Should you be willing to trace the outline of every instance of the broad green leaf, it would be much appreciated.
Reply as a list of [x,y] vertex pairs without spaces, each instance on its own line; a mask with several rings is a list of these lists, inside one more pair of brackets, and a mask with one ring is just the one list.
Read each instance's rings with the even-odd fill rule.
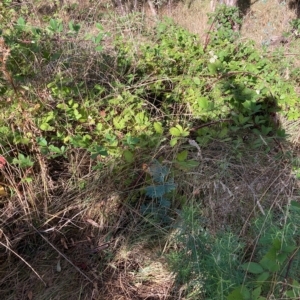
[[101,31],[103,30],[103,26],[99,23],[96,23],[96,28]]
[[161,134],[163,134],[163,128],[160,122],[154,122],[153,126],[156,132],[156,133]]
[[199,78],[200,77],[194,77],[193,80],[196,85],[200,85],[201,83],[201,82]]
[[177,155],[176,159],[181,162],[182,162],[186,160],[188,155],[188,152],[189,151],[185,150],[181,152],[177,154]]
[[126,161],[126,162],[131,163],[134,161],[134,156],[132,152],[128,150],[125,150],[123,153],[124,157]]
[[33,178],[29,177],[26,177],[22,179],[22,182],[30,183],[33,182]]
[[21,17],[17,20],[17,24],[21,26],[25,26],[26,24],[25,19],[22,17]]
[[209,63],[208,65],[208,69],[211,75],[213,75],[217,74],[218,70],[218,68],[216,64],[214,63]]
[[200,162],[192,160],[187,160],[189,161],[180,161],[176,162],[176,165],[179,169],[184,170],[189,170],[198,166]]
[[263,273],[264,270],[260,264],[253,262],[248,262],[250,263],[246,263],[242,265],[241,266],[242,269],[250,273],[257,274]]
[[250,299],[257,300],[261,294],[261,286],[260,286],[258,287],[257,288],[253,290],[252,294],[252,298]]
[[96,126],[96,130],[98,131],[102,131],[103,127],[103,124],[102,123],[98,123]]
[[262,284],[269,278],[270,274],[269,272],[264,272],[262,273],[258,276],[256,280],[257,284],[260,284],[258,285]]
[[177,144],[178,140],[178,138],[173,138],[172,140],[171,138],[170,145],[172,147],[173,147]]
[[176,128],[181,132],[183,132],[184,131],[182,126],[178,124],[177,123]]
[[280,267],[277,262],[276,257],[277,259],[277,253],[276,249],[273,248],[261,259],[260,263],[263,268],[272,272],[274,272],[279,271]]
[[251,299],[249,290],[246,287],[242,286],[237,288],[232,292],[231,292],[227,298],[227,300],[246,300]]
[[[218,135],[219,138],[223,138],[228,135],[228,128],[226,127],[224,127]],[[228,139],[231,140],[231,138]],[[225,141],[224,139],[223,141]]]
[[198,98],[198,103],[199,107],[205,110],[208,109],[209,105],[209,101],[208,101],[207,97],[202,97]]
[[52,126],[47,123],[43,123],[40,125],[40,129],[43,131],[50,131],[54,129]]
[[169,128],[171,129],[169,130],[171,134],[172,135],[176,137],[180,137],[181,135],[181,131],[176,127],[171,127],[173,128]]
[[39,137],[36,139],[38,144],[39,145],[43,147],[47,146],[47,144],[48,144],[46,139],[42,137]]
[[50,151],[56,153],[60,153],[61,151],[61,149],[53,145],[50,145],[49,148]]
[[265,127],[263,124],[261,128],[263,134],[266,135],[272,131],[272,128],[270,127]]

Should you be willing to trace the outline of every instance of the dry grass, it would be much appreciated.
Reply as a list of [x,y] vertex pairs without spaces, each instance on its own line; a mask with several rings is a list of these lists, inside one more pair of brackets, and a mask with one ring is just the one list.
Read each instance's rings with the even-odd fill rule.
[[[291,165],[286,162],[285,158],[278,158],[278,152],[282,152],[282,148],[290,146],[274,144],[271,151],[267,153],[262,149],[253,149],[252,145],[256,142],[256,137],[249,135],[249,142],[239,145],[239,140],[227,142],[216,141],[210,144],[209,147],[202,149],[202,158],[199,168],[190,173],[185,174],[185,178],[182,182],[185,195],[190,195],[190,201],[195,201],[206,217],[209,228],[216,232],[231,223],[233,227],[246,229],[249,219],[262,214],[266,215],[269,209],[279,210],[288,203],[291,198],[298,198],[294,178],[291,174]],[[233,147],[235,143],[237,147]]]
[[[164,245],[164,230],[150,225],[141,216],[135,209],[123,205],[126,201],[127,195],[117,191],[125,188],[116,182],[120,180],[113,175],[114,166],[109,170],[102,172],[101,177],[94,173],[85,174],[86,187],[81,190],[75,182],[81,178],[72,178],[73,185],[65,178],[60,178],[56,183],[56,188],[50,192],[51,197],[47,199],[48,213],[43,214],[43,203],[35,197],[36,210],[28,209],[25,214],[21,209],[23,204],[30,205],[26,200],[35,195],[29,195],[30,191],[37,190],[38,182],[25,189],[19,200],[13,198],[3,199],[3,213],[1,217],[1,243],[6,246],[1,248],[1,273],[0,290],[5,299],[26,299],[33,295],[33,299],[68,299],[72,298],[87,299],[147,299],[167,299],[171,293],[173,282],[173,277],[167,269],[160,255]],[[23,201],[18,207],[11,205],[17,201]]]
[[[290,30],[289,21],[296,18],[296,10],[287,3],[274,0],[269,0],[265,1],[251,1],[250,7],[247,1],[240,1],[240,7],[243,13],[243,22],[241,32],[242,38],[254,40],[258,46],[269,41],[272,36],[280,36],[285,32]],[[188,3],[180,3],[172,10],[171,14],[163,8],[162,15],[166,14],[171,16],[175,21],[177,23],[187,29],[191,32],[198,35],[203,40],[209,28],[207,13],[211,12],[211,8],[210,1],[195,0]]]

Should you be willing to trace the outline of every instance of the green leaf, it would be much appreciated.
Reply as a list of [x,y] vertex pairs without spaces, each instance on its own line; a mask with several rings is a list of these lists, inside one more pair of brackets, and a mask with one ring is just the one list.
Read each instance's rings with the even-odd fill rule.
[[173,138],[172,140],[171,138],[170,145],[172,147],[173,147],[177,144],[178,140],[178,138]]
[[200,85],[201,83],[201,82],[199,78],[200,77],[194,77],[193,80],[196,85]]
[[207,97],[202,97],[198,98],[198,103],[199,107],[203,109],[203,110],[207,110],[209,106],[209,102]]
[[263,124],[262,127],[261,127],[263,135],[266,135],[272,131],[272,128],[270,127],[265,127]]
[[227,298],[227,300],[246,300],[250,299],[250,293],[248,289],[246,287],[242,286],[237,288],[232,292],[231,292]]
[[22,179],[22,182],[30,183],[34,180],[30,177],[26,177]]
[[260,286],[258,287],[257,288],[253,290],[252,294],[252,298],[250,299],[257,300],[261,294],[261,286]]
[[270,274],[269,272],[265,272],[261,273],[258,277],[257,276],[256,283],[260,285],[262,284],[269,278]]
[[61,153],[61,149],[53,145],[49,145],[49,150],[54,153]]
[[171,129],[169,130],[171,134],[172,135],[176,137],[180,137],[181,135],[181,131],[176,127],[171,127],[173,128],[169,128]]
[[261,260],[260,263],[264,269],[271,271],[269,272],[274,272],[279,271],[280,267],[277,263],[276,257],[277,259],[277,253],[276,249],[272,248]]
[[125,157],[126,162],[131,163],[134,161],[134,156],[132,152],[128,150],[125,150],[123,153],[124,159]]
[[96,126],[96,130],[100,132],[103,130],[103,124],[102,123],[98,123]]
[[181,162],[182,162],[186,160],[188,155],[188,152],[189,151],[185,150],[181,152],[177,154],[177,155],[176,159]]
[[298,201],[292,200],[290,204],[290,210],[292,211],[299,212],[300,214],[300,203],[296,202]]
[[199,164],[199,162],[194,160],[189,160],[187,161],[180,161],[176,162],[176,166],[180,169],[186,171],[187,171],[198,166]]
[[94,49],[99,52],[102,52],[103,50],[103,46],[99,46],[101,45],[98,46]]
[[99,155],[102,156],[108,156],[108,152],[101,146],[97,145],[95,146],[91,149],[88,150],[91,152],[91,157],[92,159],[96,159]]
[[214,63],[209,63],[208,65],[208,69],[211,75],[213,75],[217,74],[218,70],[218,68],[216,64]]
[[46,139],[42,137],[39,137],[36,139],[39,146],[46,147],[47,145],[48,144]]
[[12,162],[13,164],[17,165],[21,168],[23,168],[30,167],[34,165],[34,163],[35,162],[31,161],[30,157],[25,157],[23,154],[19,153],[18,156],[18,158],[14,158]]
[[43,131],[50,131],[54,129],[52,126],[47,123],[43,123],[40,125],[40,129]]
[[97,23],[96,26],[97,29],[101,31],[103,31],[103,26],[99,23]]
[[156,132],[156,133],[161,134],[163,134],[163,128],[160,122],[154,122],[153,126]]
[[250,263],[246,263],[242,265],[241,266],[242,269],[250,273],[257,274],[263,273],[264,270],[260,264],[253,262],[248,262]]
[[19,17],[18,21],[17,19],[17,24],[21,26],[25,26],[26,24],[25,19],[23,17]]

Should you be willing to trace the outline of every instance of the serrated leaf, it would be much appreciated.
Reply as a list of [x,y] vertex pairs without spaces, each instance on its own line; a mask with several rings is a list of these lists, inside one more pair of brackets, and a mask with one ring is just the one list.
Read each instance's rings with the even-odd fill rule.
[[162,165],[159,161],[155,160],[154,159],[148,167],[148,170],[154,181],[155,181],[158,183],[164,183],[165,181],[166,176],[168,175],[170,171],[168,167]]
[[264,270],[260,264],[253,262],[248,262],[250,263],[246,263],[242,265],[241,266],[242,269],[250,273],[257,274],[259,274],[263,272]]

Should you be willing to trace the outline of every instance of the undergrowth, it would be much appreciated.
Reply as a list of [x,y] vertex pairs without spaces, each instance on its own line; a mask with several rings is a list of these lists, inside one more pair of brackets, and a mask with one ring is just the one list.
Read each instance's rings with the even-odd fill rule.
[[[267,51],[257,49],[253,42],[241,39],[236,27],[242,25],[237,9],[221,6],[210,17],[210,29],[203,43],[194,35],[167,19],[152,27],[142,26],[143,14],[136,13],[116,18],[117,26],[110,31],[104,27],[104,15],[98,11],[94,22],[65,19],[59,17],[56,3],[52,14],[37,21],[26,6],[11,8],[12,0],[1,3],[0,50],[1,75],[0,82],[0,173],[1,219],[0,227],[1,257],[3,279],[0,286],[8,300],[20,295],[21,288],[12,296],[10,292],[16,275],[29,284],[24,297],[43,294],[41,285],[34,286],[28,278],[31,271],[45,286],[52,286],[49,293],[39,299],[56,297],[61,292],[53,287],[53,282],[59,286],[59,274],[64,270],[72,271],[72,282],[78,273],[81,277],[79,291],[75,289],[66,296],[99,299],[110,298],[113,288],[125,273],[124,282],[115,290],[131,299],[146,299],[152,289],[142,290],[152,275],[138,283],[131,278],[141,278],[145,268],[139,260],[135,247],[145,254],[152,248],[163,253],[175,278],[166,276],[157,286],[163,290],[154,297],[193,299],[297,299],[300,293],[299,282],[299,167],[296,151],[289,142],[283,122],[296,122],[300,118],[297,67],[286,80],[282,60],[291,69],[291,64],[279,50],[271,58]],[[57,276],[45,279],[54,266],[42,268],[45,256],[54,264]],[[128,34],[126,20],[137,25]],[[21,261],[26,270],[18,271],[17,261]],[[60,286],[69,286],[66,280]],[[109,9],[110,18],[115,14]],[[298,23],[293,22],[296,31]]]

